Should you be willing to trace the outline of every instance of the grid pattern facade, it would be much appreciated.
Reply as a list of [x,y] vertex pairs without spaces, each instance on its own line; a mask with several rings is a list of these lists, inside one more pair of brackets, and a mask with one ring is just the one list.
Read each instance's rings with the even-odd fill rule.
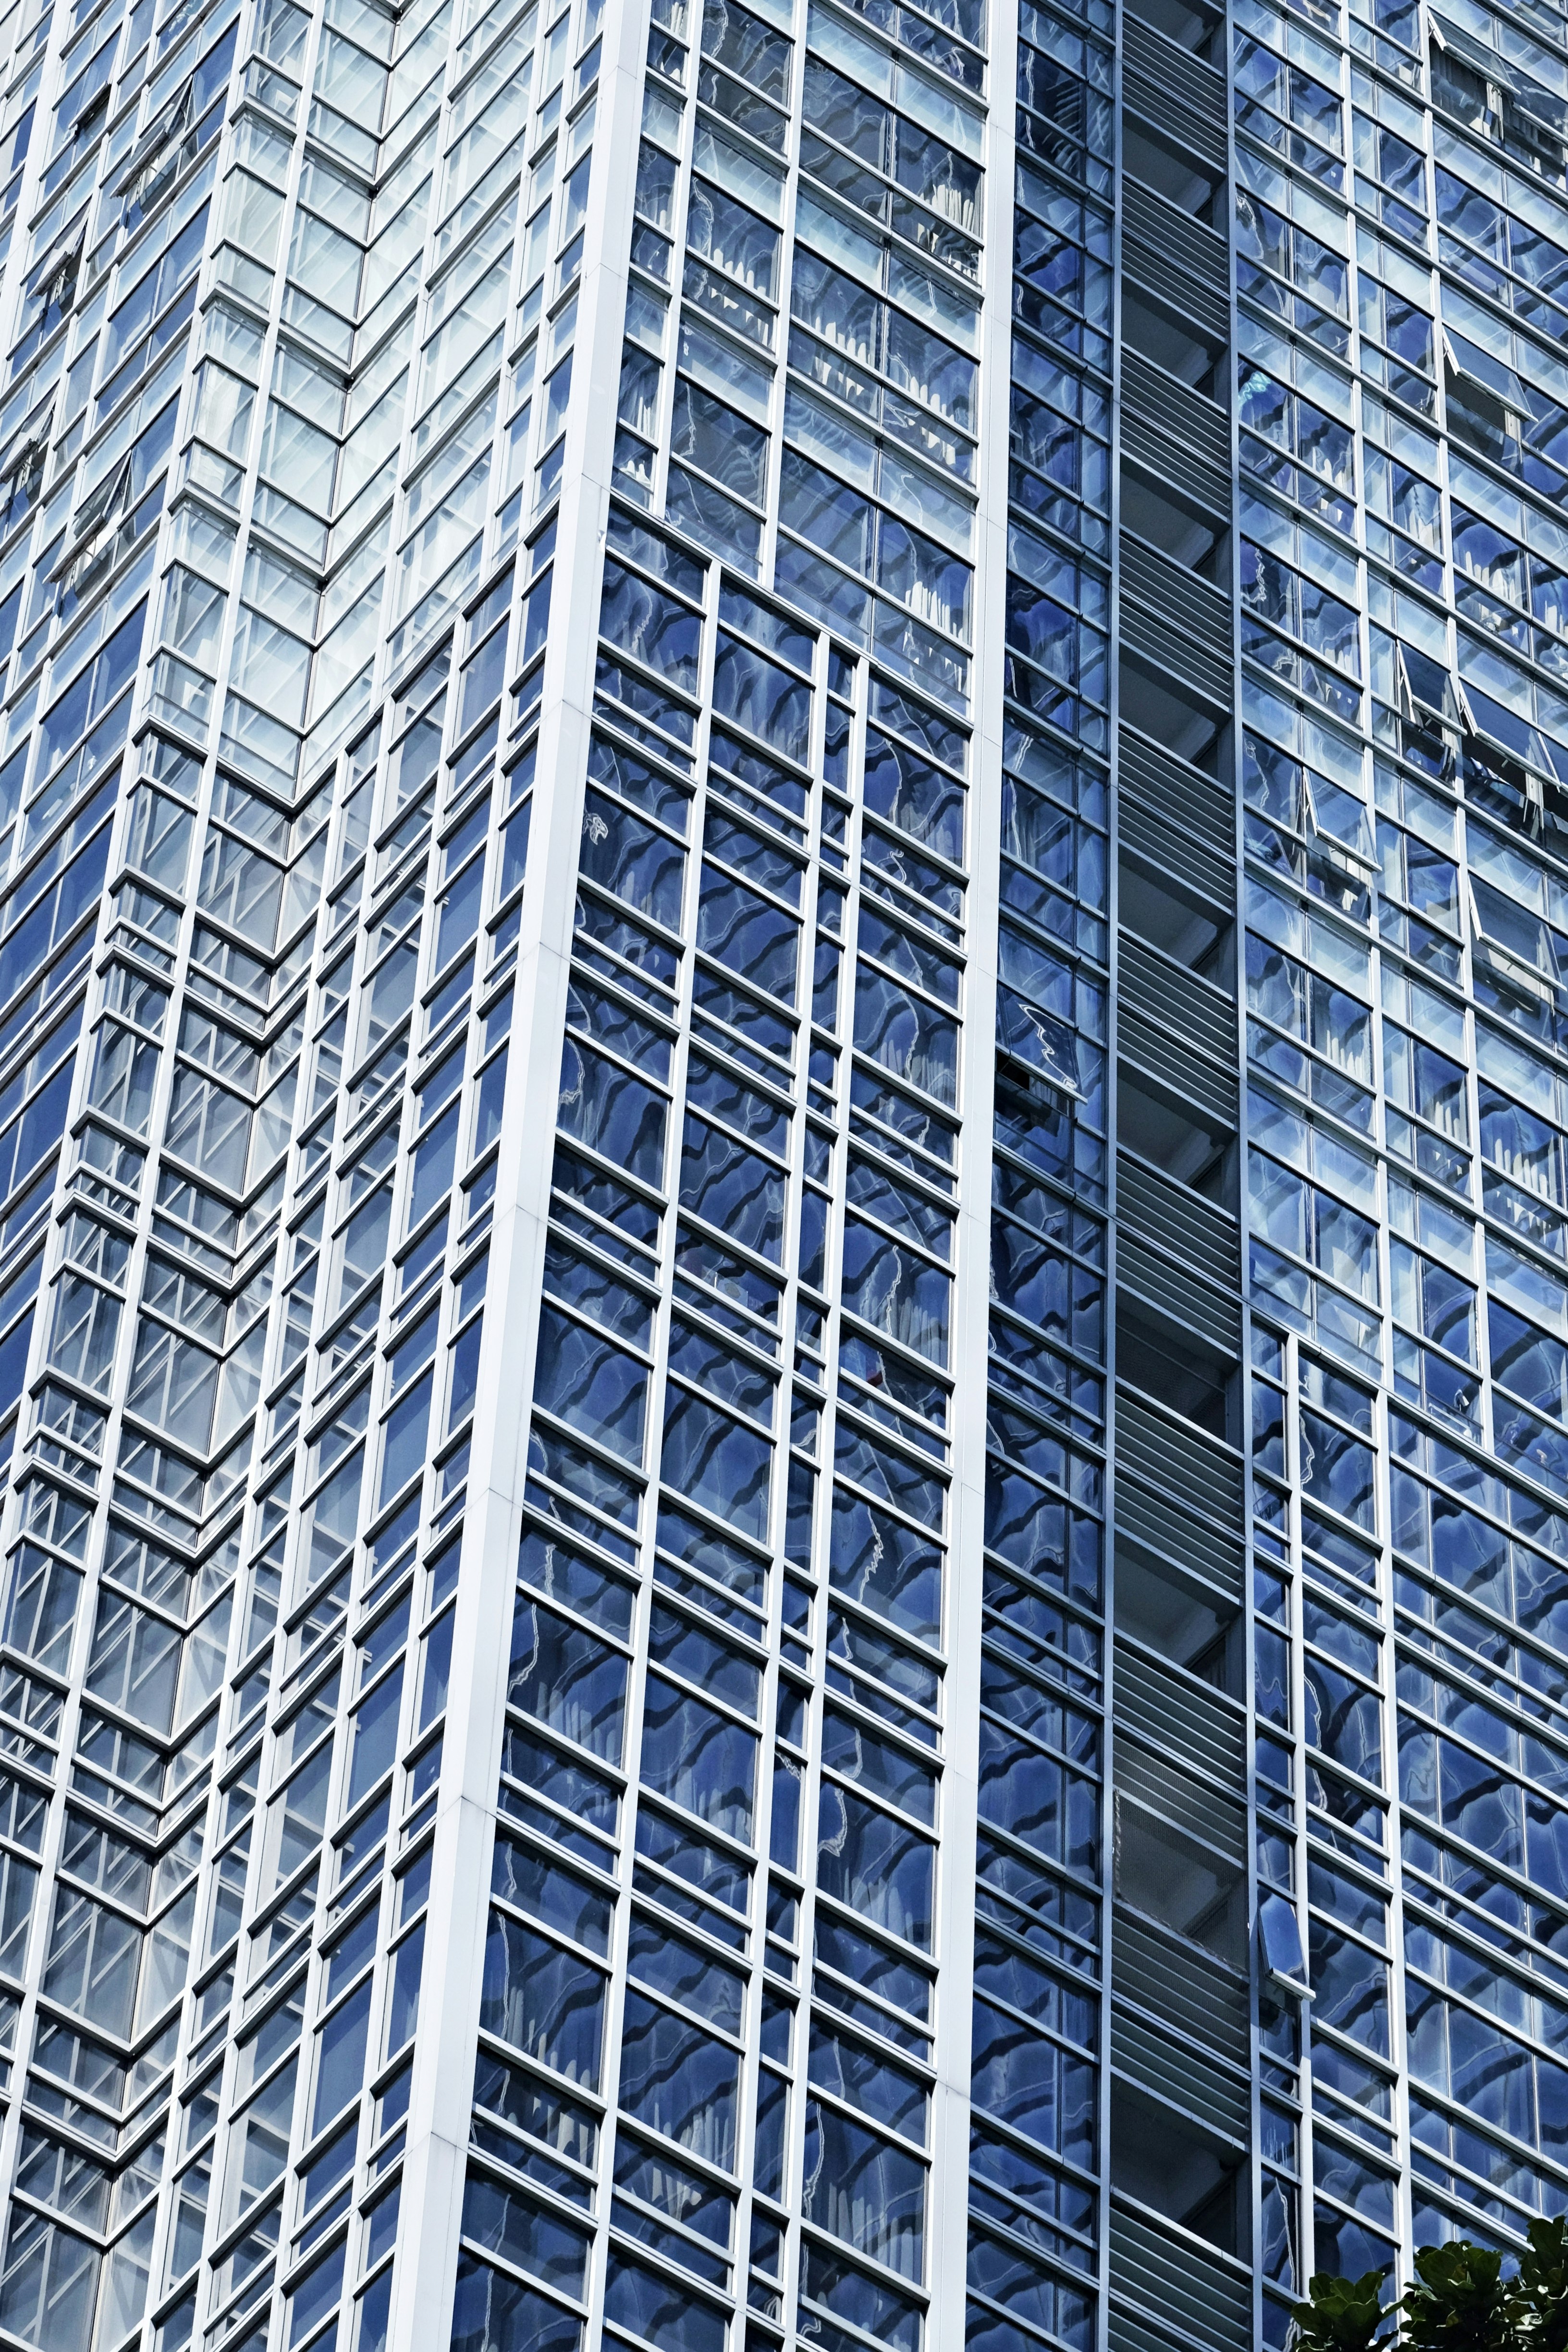
[[1311,2270],[1363,2271],[1456,2231],[1505,2244],[1568,2200],[1568,32],[1547,2],[1203,0],[651,0],[16,3],[0,30],[0,2342],[21,2352],[1155,2352],[1278,2345]]

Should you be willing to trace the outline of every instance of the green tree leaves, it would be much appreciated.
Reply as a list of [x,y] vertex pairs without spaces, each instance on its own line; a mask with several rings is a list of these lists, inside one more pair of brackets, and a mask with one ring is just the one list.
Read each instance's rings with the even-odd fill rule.
[[1370,2272],[1354,2282],[1321,2273],[1310,2279],[1308,2299],[1294,2307],[1294,2352],[1568,2352],[1568,2217],[1531,2223],[1528,2246],[1511,2276],[1504,2277],[1504,2255],[1461,2239],[1419,2251],[1415,2257],[1415,2282],[1398,2301],[1385,2307],[1379,2301],[1386,2273]]
[[1379,2293],[1385,2273],[1373,2271],[1353,2282],[1324,2273],[1314,2275],[1310,2282],[1309,2299],[1295,2305],[1295,2352],[1374,2352],[1374,2347],[1393,2347],[1397,2338],[1382,2330],[1395,2315],[1383,2311]]
[[1418,2280],[1402,2299],[1401,2352],[1512,2352],[1523,2340],[1514,2331],[1509,2309],[1509,2293],[1501,2279],[1502,2255],[1459,2239],[1443,2246],[1422,2249],[1414,2259]]

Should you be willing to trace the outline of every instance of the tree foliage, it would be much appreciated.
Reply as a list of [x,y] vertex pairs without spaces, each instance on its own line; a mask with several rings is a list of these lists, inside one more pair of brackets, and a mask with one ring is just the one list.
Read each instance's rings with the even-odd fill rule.
[[1422,2249],[1415,2256],[1416,2282],[1401,2300],[1402,2328],[1399,2342],[1411,2352],[1513,2352],[1522,2341],[1513,2327],[1509,2291],[1502,2279],[1502,2255],[1458,2239],[1447,2244]]
[[1387,2272],[1369,2272],[1354,2282],[1322,2273],[1310,2279],[1308,2298],[1294,2307],[1294,2352],[1568,2352],[1568,2218],[1533,2221],[1529,2229],[1529,2245],[1507,2276],[1503,2254],[1461,2239],[1423,2249],[1415,2255],[1415,2281],[1397,2301],[1384,2305],[1381,2299]]
[[1530,2226],[1530,2250],[1521,2258],[1518,2273],[1511,2289],[1517,2339],[1531,2347],[1531,2352],[1568,2352],[1568,2221],[1537,2221]]
[[1354,2282],[1325,2273],[1311,2277],[1308,2300],[1294,2306],[1294,2352],[1373,2352],[1394,2347],[1396,2338],[1385,2326],[1396,2315],[1383,2309],[1380,2292],[1386,2272],[1372,2271]]

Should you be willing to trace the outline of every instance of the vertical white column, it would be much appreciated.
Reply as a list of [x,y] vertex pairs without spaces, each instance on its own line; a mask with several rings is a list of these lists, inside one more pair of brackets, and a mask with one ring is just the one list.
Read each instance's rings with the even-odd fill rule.
[[1016,20],[1012,7],[999,0],[990,13],[981,389],[976,515],[967,949],[959,1174],[959,1219],[952,1339],[954,1468],[947,1595],[947,1758],[936,1952],[940,1966],[929,2274],[931,2291],[927,2352],[963,2343],[965,2310],[975,1865],[985,1495],[991,1181],[1000,868],[1009,434]]
[[449,2339],[480,1994],[495,1806],[525,1463],[524,1444],[536,1339],[584,781],[603,549],[615,428],[647,14],[638,0],[611,0],[605,13],[584,268],[578,280],[577,321],[536,767],[535,801],[517,974],[510,1069],[502,1126],[487,1314],[454,1643],[419,2032],[411,2101],[391,2352],[437,2352]]

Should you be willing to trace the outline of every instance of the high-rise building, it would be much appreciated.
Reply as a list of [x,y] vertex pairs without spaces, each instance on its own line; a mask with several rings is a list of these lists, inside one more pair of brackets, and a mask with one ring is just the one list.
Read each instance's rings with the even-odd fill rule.
[[0,2348],[20,2352],[1245,2352],[1280,2347],[1310,2271],[1363,2272],[1454,2232],[1510,2245],[1568,2191],[1568,23],[1541,0],[15,0],[0,39]]

